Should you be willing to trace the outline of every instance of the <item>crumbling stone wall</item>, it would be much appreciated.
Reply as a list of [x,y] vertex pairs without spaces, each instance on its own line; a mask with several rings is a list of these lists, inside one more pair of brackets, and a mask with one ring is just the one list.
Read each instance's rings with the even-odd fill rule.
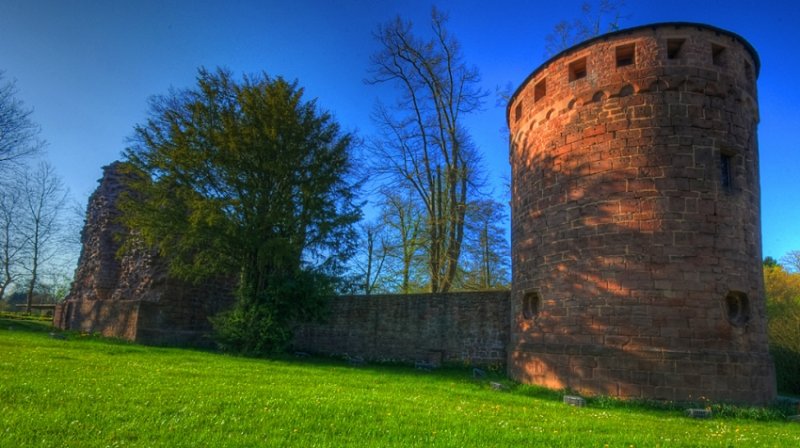
[[[758,110],[756,83],[760,61],[744,38],[706,25],[671,23],[644,26],[604,35],[565,50],[534,71],[513,96],[508,109],[512,174],[512,289],[510,297],[503,293],[352,297],[334,298],[327,323],[300,325],[294,344],[299,351],[405,361],[450,361],[491,364],[507,358],[509,375],[518,380],[590,394],[673,400],[713,399],[764,404],[776,397],[774,371],[768,352],[761,256],[757,136]],[[116,164],[107,167],[100,186],[90,200],[80,262],[71,294],[57,309],[53,320],[60,328],[85,330],[148,343],[197,343],[209,332],[208,317],[230,302],[230,286],[223,282],[192,286],[168,277],[163,262],[145,250],[117,258],[118,236],[125,233],[115,220],[119,213],[115,205],[125,182]]]
[[484,365],[504,365],[508,338],[509,291],[490,291],[437,294],[383,295],[336,297],[331,300],[328,318],[322,323],[301,325],[295,332],[294,347],[298,351],[358,357],[368,360],[385,360],[409,362],[427,361],[432,363],[445,362]]
[[[89,200],[86,223],[82,235],[83,247],[70,293],[56,309],[53,322],[59,328],[99,333],[108,336],[155,345],[207,345],[211,329],[208,318],[232,304],[232,283],[209,281],[197,286],[170,277],[164,261],[149,250],[135,249],[120,257],[118,253],[123,239],[130,236],[119,222],[118,200],[126,190],[126,179],[119,162],[106,166],[100,184]],[[508,330],[508,292],[475,293],[336,297],[331,302],[328,320],[324,323],[303,324],[298,327],[294,344],[297,350],[322,354],[359,356],[369,359],[408,361],[424,360],[473,362],[480,364],[504,364]]]
[[120,257],[119,250],[124,238],[128,237],[126,230],[119,222],[120,211],[117,206],[120,196],[126,189],[126,178],[121,169],[121,163],[117,162],[104,168],[104,174],[97,189],[89,199],[86,222],[82,234],[82,248],[74,280],[66,300],[55,309],[54,324],[59,328],[99,333],[106,336],[159,345],[205,345],[209,343],[207,336],[211,329],[208,318],[231,304],[232,285],[223,281],[194,285],[169,277],[165,263],[156,254],[144,249],[135,249]]
[[775,398],[775,379],[767,344],[765,304],[761,264],[760,201],[756,126],[759,118],[755,84],[760,64],[753,48],[738,35],[704,25],[671,23],[644,26],[600,36],[562,52],[534,71],[514,95],[507,110],[511,134],[512,194],[512,293],[509,374],[522,381],[594,394],[674,400],[708,399],[762,403]]

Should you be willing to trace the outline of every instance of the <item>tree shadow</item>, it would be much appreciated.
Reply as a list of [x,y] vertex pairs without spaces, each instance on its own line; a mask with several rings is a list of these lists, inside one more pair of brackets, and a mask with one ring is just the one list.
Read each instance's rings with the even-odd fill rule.
[[758,167],[755,131],[757,112],[736,94],[712,81],[690,79],[682,83],[651,82],[624,86],[616,92],[590,92],[554,108],[541,106],[541,115],[527,118],[526,129],[518,129],[512,144],[512,243],[513,285],[509,371],[515,379],[559,389],[571,389],[584,394],[680,401],[713,400],[764,403],[775,399],[774,372],[767,348],[765,305],[761,261]]

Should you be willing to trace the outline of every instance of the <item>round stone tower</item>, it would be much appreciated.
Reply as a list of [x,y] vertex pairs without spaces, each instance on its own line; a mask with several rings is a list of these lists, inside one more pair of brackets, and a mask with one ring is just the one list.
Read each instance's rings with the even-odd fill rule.
[[532,72],[511,98],[507,117],[511,133],[512,199],[512,323],[508,365],[511,376],[524,382],[594,394],[666,400],[715,400],[765,404],[776,397],[774,371],[768,350],[761,256],[759,173],[756,128],[759,119],[756,86],[760,60],[751,45],[737,34],[701,24],[663,23],[622,30],[597,37],[563,51]]

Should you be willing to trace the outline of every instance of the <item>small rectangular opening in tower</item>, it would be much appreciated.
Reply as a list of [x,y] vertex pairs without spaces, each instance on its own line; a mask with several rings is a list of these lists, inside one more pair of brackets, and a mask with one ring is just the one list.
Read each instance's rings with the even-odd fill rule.
[[521,118],[522,114],[522,108],[523,104],[521,100],[516,106],[515,109],[515,121],[517,121]]
[[668,59],[677,59],[680,55],[681,49],[687,39],[681,38],[674,38],[672,39],[667,39],[667,53]]
[[522,312],[524,319],[531,320],[537,317],[539,313],[541,306],[541,298],[538,292],[533,291],[529,291],[524,294],[523,299],[522,308]]
[[722,186],[725,190],[730,191],[733,187],[733,156],[727,153],[721,152],[720,155],[720,182]]
[[752,65],[747,61],[744,61],[744,69],[745,77],[748,83],[753,83],[754,81],[754,74]]
[[616,66],[619,67],[634,65],[635,61],[635,43],[627,44],[616,47]]
[[569,65],[569,78],[570,82],[580,79],[585,78],[587,74],[587,66],[586,59],[585,57],[572,62]]
[[726,48],[723,46],[711,43],[712,63],[718,66],[725,66],[725,52]]
[[542,80],[535,84],[534,91],[534,101],[536,102],[543,98],[546,94],[546,79],[542,79]]

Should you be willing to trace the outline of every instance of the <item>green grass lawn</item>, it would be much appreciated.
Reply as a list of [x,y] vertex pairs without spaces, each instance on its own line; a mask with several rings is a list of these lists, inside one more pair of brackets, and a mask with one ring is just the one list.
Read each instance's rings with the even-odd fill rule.
[[[376,366],[352,367],[334,360],[306,358],[278,360],[246,359],[198,351],[146,347],[71,334],[64,340],[52,339],[45,324],[0,318],[0,447],[86,447],[347,446],[398,446],[503,447],[532,446],[621,447],[800,446],[800,424],[786,422],[775,412],[745,412],[746,418],[722,415],[705,421],[686,418],[679,409],[658,409],[597,399],[584,408],[566,407],[556,393],[510,383],[501,375],[474,381],[469,369],[443,369],[428,373],[401,366]],[[510,390],[493,391],[488,381],[505,381]]]

